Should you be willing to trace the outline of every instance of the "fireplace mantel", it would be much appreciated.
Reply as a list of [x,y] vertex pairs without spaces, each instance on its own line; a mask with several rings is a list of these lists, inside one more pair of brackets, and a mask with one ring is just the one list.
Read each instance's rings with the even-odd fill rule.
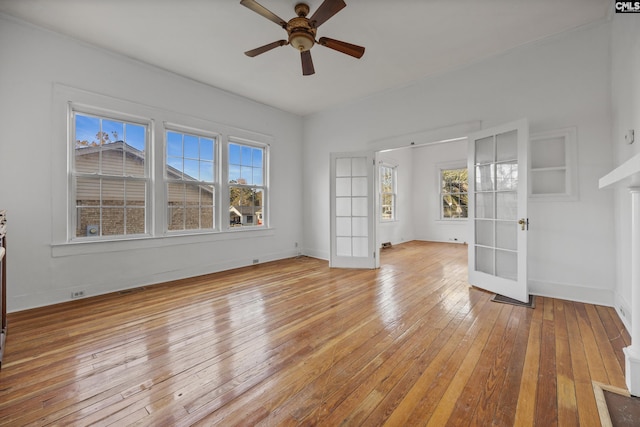
[[618,184],[630,186],[640,186],[640,152],[638,154],[629,159],[606,175],[599,179],[599,188],[602,189]]
[[631,198],[630,217],[629,221],[631,242],[630,253],[630,262],[631,272],[630,276],[631,296],[631,345],[623,349],[625,356],[625,380],[630,393],[635,396],[640,396],[640,153],[631,158],[599,180],[600,189],[607,188],[626,187]]

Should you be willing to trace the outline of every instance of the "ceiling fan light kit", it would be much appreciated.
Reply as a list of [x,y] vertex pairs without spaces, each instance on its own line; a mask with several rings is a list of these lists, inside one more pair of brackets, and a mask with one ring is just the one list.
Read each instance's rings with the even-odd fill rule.
[[364,47],[325,37],[316,40],[317,28],[345,7],[346,3],[342,0],[325,0],[310,18],[306,18],[309,12],[309,5],[302,3],[297,4],[294,9],[297,16],[288,21],[284,20],[258,3],[254,0],[241,0],[240,4],[250,9],[277,24],[287,31],[288,40],[279,40],[245,52],[246,56],[253,57],[278,47],[289,44],[301,53],[301,58],[303,75],[310,75],[315,73],[310,50],[316,43],[356,58],[361,58],[365,51]]

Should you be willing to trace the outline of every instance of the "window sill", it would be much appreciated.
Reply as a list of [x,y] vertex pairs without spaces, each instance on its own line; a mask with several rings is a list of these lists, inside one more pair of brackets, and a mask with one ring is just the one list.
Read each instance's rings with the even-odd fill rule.
[[230,229],[222,232],[213,232],[193,234],[169,234],[161,236],[142,236],[113,240],[97,240],[56,243],[51,244],[52,257],[56,258],[81,255],[96,254],[163,247],[167,247],[203,243],[221,242],[230,240],[249,239],[272,236],[276,234],[274,228],[249,229]]

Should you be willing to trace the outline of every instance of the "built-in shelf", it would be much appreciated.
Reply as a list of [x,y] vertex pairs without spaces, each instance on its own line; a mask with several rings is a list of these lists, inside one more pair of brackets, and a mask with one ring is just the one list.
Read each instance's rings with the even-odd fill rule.
[[561,129],[531,134],[529,148],[529,170],[530,174],[529,185],[529,197],[533,200],[568,200],[577,198],[576,151],[576,128]]

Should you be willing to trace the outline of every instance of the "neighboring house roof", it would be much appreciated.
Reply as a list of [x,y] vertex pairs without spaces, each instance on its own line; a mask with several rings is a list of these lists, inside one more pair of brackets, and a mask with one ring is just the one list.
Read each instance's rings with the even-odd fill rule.
[[260,214],[262,211],[261,207],[258,211],[254,211],[255,207],[251,206],[230,206],[229,208],[229,212],[234,213],[238,216],[244,216],[249,215]]
[[[140,161],[144,161],[145,157],[145,153],[137,149],[121,140],[107,143],[100,146],[99,145],[93,146],[92,145],[79,147],[76,148],[76,156],[83,156],[108,151],[123,151],[127,157]],[[192,177],[173,167],[165,164],[166,167],[168,178],[178,179],[187,181],[200,182]],[[213,194],[213,191],[207,186],[202,185],[201,188]]]

